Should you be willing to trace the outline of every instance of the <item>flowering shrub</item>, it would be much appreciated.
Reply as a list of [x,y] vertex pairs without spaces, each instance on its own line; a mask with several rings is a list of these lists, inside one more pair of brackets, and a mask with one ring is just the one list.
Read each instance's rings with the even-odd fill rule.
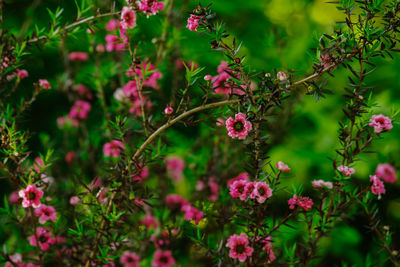
[[[0,236],[3,242],[0,259],[7,266],[223,266],[308,265],[322,266],[336,264],[400,266],[398,248],[400,239],[396,233],[396,216],[387,216],[382,210],[398,209],[397,188],[398,149],[382,145],[396,130],[397,111],[377,108],[373,78],[384,64],[397,64],[396,52],[400,52],[400,4],[399,0],[381,1],[360,1],[346,0],[323,4],[327,6],[334,4],[341,14],[341,21],[313,42],[312,66],[287,66],[280,61],[264,63],[264,70],[253,67],[245,56],[254,52],[231,35],[210,3],[193,6],[187,1],[103,1],[75,0],[77,13],[72,17],[68,3],[54,9],[49,5],[45,28],[30,18],[21,28],[13,25],[13,3],[0,1],[0,161],[4,200],[0,210],[3,227]],[[331,98],[336,101],[333,110],[326,113],[338,125],[324,130],[337,135],[337,141],[325,140],[316,133],[317,129],[301,117],[306,113],[321,116],[315,109],[328,105]],[[351,233],[348,241],[361,232],[364,247],[349,257],[335,255],[341,249],[327,243],[344,242],[340,231]],[[306,162],[312,160],[309,136],[322,153],[314,158],[314,171]],[[277,35],[267,42],[276,42],[280,52],[285,38]],[[55,62],[51,65],[38,59],[47,52]],[[200,56],[204,51],[212,55],[213,65]],[[31,8],[45,9],[45,5],[34,2]],[[346,75],[346,82],[341,82],[336,73]],[[293,140],[281,151],[284,140]]]

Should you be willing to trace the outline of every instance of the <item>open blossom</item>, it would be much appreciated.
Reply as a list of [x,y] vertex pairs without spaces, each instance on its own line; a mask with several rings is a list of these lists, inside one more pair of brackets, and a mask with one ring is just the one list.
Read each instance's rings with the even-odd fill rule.
[[125,267],[138,267],[140,263],[140,259],[138,255],[137,257],[137,254],[133,252],[125,252],[121,255],[120,260],[121,264]]
[[297,197],[297,196],[295,193],[292,198],[288,200],[289,207],[290,209],[294,209],[296,205],[303,209],[307,211],[308,210],[312,208],[313,204],[313,202],[311,198],[307,197]]
[[191,204],[187,204],[182,206],[181,210],[184,212],[185,220],[189,221],[193,219],[195,222],[197,225],[204,216],[204,213],[196,208],[190,205]]
[[376,175],[372,175],[370,176],[370,180],[372,183],[371,188],[371,192],[376,195],[378,195],[378,199],[382,198],[381,197],[381,194],[385,194],[386,192],[384,185],[384,184]]
[[123,29],[132,28],[134,28],[136,25],[136,15],[132,8],[130,7],[124,6],[121,12],[121,20],[120,24]]
[[229,255],[232,259],[237,259],[241,262],[245,262],[247,257],[251,257],[252,254],[254,249],[251,246],[250,248],[248,238],[243,232],[239,235],[235,234],[231,236],[228,238],[226,246],[230,248]]
[[22,201],[22,205],[25,209],[31,206],[34,208],[37,208],[41,206],[41,202],[40,200],[43,196],[43,191],[37,188],[34,184],[31,184],[26,187],[26,189],[22,190],[19,191],[19,196],[24,199]]
[[121,151],[121,149],[124,149],[124,146],[121,141],[115,140],[113,140],[103,145],[103,152],[105,156],[110,156],[117,157],[120,155]]
[[69,55],[69,60],[72,61],[87,61],[88,59],[88,54],[85,52],[71,52]]
[[238,180],[232,183],[229,187],[230,192],[229,192],[232,198],[239,198],[243,201],[247,200],[249,194],[248,190],[245,190],[247,185],[248,188],[248,183],[253,183],[242,179],[242,180]]
[[164,113],[168,115],[172,114],[173,110],[173,108],[169,106],[167,106],[164,111]]
[[281,161],[280,160],[277,164],[276,162],[276,167],[282,172],[290,172],[290,168],[287,166],[289,165],[287,165]]
[[28,73],[27,71],[23,69],[21,70],[22,69],[17,69],[15,73],[16,73],[17,76],[21,79],[27,78],[28,77]]
[[157,14],[158,12],[163,10],[164,8],[164,2],[160,2],[157,0],[141,0],[136,2],[139,8],[139,10],[145,12],[147,15],[148,16]]
[[166,251],[160,250],[158,248],[154,254],[154,258],[152,264],[153,267],[169,267],[175,264],[175,259],[174,259],[171,251],[169,250],[164,250]]
[[396,171],[393,166],[392,166],[389,164],[378,164],[375,175],[379,178],[383,180],[384,182],[393,183],[396,181]]
[[253,185],[253,189],[250,194],[250,198],[252,199],[256,199],[256,201],[260,203],[264,203],[266,199],[270,198],[272,195],[272,191],[269,185],[265,182],[254,182]]
[[320,188],[325,187],[329,189],[331,189],[333,186],[332,182],[328,182],[321,180],[316,180],[312,181],[312,186],[316,188]]
[[81,100],[77,100],[72,107],[68,115],[70,119],[86,119],[88,116],[89,111],[91,110],[91,106],[89,102]]
[[379,115],[373,115],[370,121],[369,127],[374,127],[374,131],[375,133],[379,133],[385,130],[389,131],[390,130],[393,128],[391,119],[381,114]]
[[44,89],[51,89],[51,86],[49,82],[45,79],[39,79],[39,86]]
[[74,206],[78,205],[80,201],[79,197],[75,196],[72,196],[69,201],[70,204]]
[[186,28],[187,28],[191,31],[197,32],[197,27],[199,26],[199,22],[202,17],[203,16],[199,16],[192,14],[191,14],[187,21],[187,25]]
[[237,113],[235,116],[235,120],[231,117],[228,118],[225,123],[228,131],[228,135],[232,138],[237,138],[242,140],[246,138],[248,134],[248,132],[252,130],[252,123],[246,120],[246,115],[242,113]]
[[43,204],[39,206],[41,207],[35,209],[34,211],[34,215],[36,216],[40,216],[39,219],[39,223],[42,224],[46,223],[49,220],[55,222],[57,218],[55,208],[52,206],[48,206]]
[[346,176],[348,177],[355,173],[355,172],[354,168],[351,168],[347,166],[341,165],[337,168],[338,171],[342,173]]
[[30,245],[35,247],[39,244],[41,250],[46,251],[50,248],[50,244],[55,244],[56,242],[56,238],[52,238],[51,235],[51,233],[44,228],[43,227],[39,227],[36,229],[36,233],[29,237],[29,241]]
[[280,80],[282,82],[287,80],[287,74],[285,72],[281,71],[277,73],[277,77],[279,81]]

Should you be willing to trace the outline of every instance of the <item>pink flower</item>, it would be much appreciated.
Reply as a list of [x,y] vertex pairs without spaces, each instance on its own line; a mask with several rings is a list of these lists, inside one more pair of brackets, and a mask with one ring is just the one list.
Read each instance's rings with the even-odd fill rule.
[[225,120],[222,118],[218,118],[216,124],[218,127],[221,127],[225,125]]
[[187,21],[187,25],[186,28],[187,28],[191,31],[197,32],[197,29],[199,25],[199,22],[202,17],[203,16],[199,16],[192,14],[191,14]]
[[164,109],[164,113],[168,115],[172,114],[173,110],[173,108],[169,106],[166,106],[165,111]]
[[232,198],[239,198],[243,201],[247,200],[249,192],[246,192],[245,189],[248,184],[249,183],[253,183],[245,180],[238,180],[234,182],[229,186],[229,188],[230,192],[229,192]]
[[260,203],[264,203],[266,199],[270,198],[272,195],[272,191],[269,185],[265,182],[254,182],[253,185],[254,188],[250,194],[250,198],[252,199],[256,199],[256,201]]
[[15,73],[20,79],[24,79],[24,78],[28,77],[28,72],[25,70],[17,69]]
[[248,133],[248,132],[252,130],[252,123],[246,120],[246,115],[242,113],[237,113],[234,120],[231,116],[226,121],[226,128],[228,131],[228,135],[232,138],[237,138],[241,140],[245,139],[247,137]]
[[375,173],[378,178],[383,179],[384,182],[393,183],[396,181],[396,171],[393,166],[392,166],[389,164],[378,164],[376,171],[376,173]]
[[213,77],[210,75],[205,75],[204,78],[205,81],[211,81]]
[[187,200],[180,196],[175,194],[171,194],[166,196],[166,203],[168,207],[171,211],[174,211],[181,210],[183,206],[189,204],[189,203]]
[[166,158],[166,165],[169,176],[175,180],[178,181],[182,180],[183,176],[183,171],[185,167],[185,161],[179,157],[175,156],[171,156]]
[[120,155],[121,151],[121,149],[124,149],[124,146],[121,141],[116,140],[112,140],[104,145],[103,148],[103,152],[105,156],[110,156],[117,157]]
[[125,47],[125,43],[116,35],[107,34],[105,38],[106,42],[106,49],[108,52],[115,51],[120,51],[124,49]]
[[290,167],[289,169],[288,165],[285,164],[281,161],[279,161],[276,165],[277,168],[282,172],[290,172]]
[[158,224],[158,221],[150,214],[146,214],[148,215],[145,215],[141,221],[141,224],[147,227],[147,229],[152,229],[150,228],[154,229],[157,228]]
[[98,177],[97,177],[93,179],[89,185],[89,189],[93,190],[94,189],[100,187],[102,184],[102,180]]
[[36,229],[36,233],[29,237],[29,241],[30,245],[36,247],[37,245],[37,239],[39,242],[38,241],[41,250],[46,251],[50,248],[50,244],[54,244],[56,243],[56,239],[51,237],[51,233],[44,228],[43,227],[39,227]]
[[227,62],[226,61],[222,61],[218,67],[217,69],[218,73],[219,74],[213,77],[212,78],[213,88],[215,93],[218,94],[226,95],[228,96],[232,94],[243,95],[245,94],[243,90],[247,87],[241,85],[239,86],[235,81],[234,83],[233,78],[239,78],[240,74],[238,73],[235,75],[233,70],[229,67]]
[[68,115],[70,119],[86,119],[88,116],[89,111],[91,110],[91,106],[90,103],[82,100],[77,100],[72,107]]
[[96,47],[96,51],[100,53],[103,53],[105,50],[105,48],[103,44],[98,44]]
[[109,31],[111,31],[118,30],[119,26],[119,21],[115,19],[110,19],[107,24],[106,26],[106,30]]
[[75,196],[72,196],[69,201],[70,204],[74,206],[78,205],[80,201],[79,197]]
[[3,266],[6,267],[11,267],[15,266],[22,267],[26,266],[22,264],[22,255],[20,253],[16,253],[14,254],[9,256],[11,262],[5,262],[7,263]]
[[320,188],[325,187],[329,189],[332,189],[333,185],[331,182],[326,182],[322,180],[316,180],[312,181],[312,186],[316,188]]
[[51,89],[51,86],[49,82],[45,79],[39,79],[39,86],[44,89]]
[[72,61],[87,61],[88,59],[88,54],[85,52],[71,52],[69,55],[69,60]]
[[370,121],[369,127],[374,127],[374,131],[375,133],[379,133],[383,131],[381,130],[386,130],[388,131],[392,129],[393,128],[391,119],[381,114],[379,115],[373,115]]
[[19,191],[14,191],[10,194],[9,199],[10,203],[15,204],[21,203],[20,202],[20,198],[18,192]]
[[92,99],[93,96],[92,95],[89,88],[88,89],[85,85],[81,84],[78,84],[76,87],[77,90],[79,95],[83,97],[86,97],[88,99]]
[[156,0],[141,0],[136,2],[139,8],[139,10],[145,12],[147,15],[148,16],[157,14],[158,12],[163,10],[164,8],[164,2],[159,2]]
[[382,198],[381,197],[381,194],[385,194],[386,193],[385,189],[384,184],[376,175],[372,175],[370,176],[370,180],[372,183],[371,188],[371,192],[376,195],[378,195],[378,199]]
[[232,259],[239,259],[240,262],[245,262],[247,257],[251,257],[252,254],[254,249],[252,247],[248,246],[249,244],[248,238],[243,232],[239,235],[235,234],[231,236],[228,238],[226,246],[230,248],[229,255]]
[[39,219],[39,223],[42,224],[46,223],[49,220],[55,222],[57,218],[56,213],[56,211],[53,206],[47,206],[43,204],[39,206],[41,207],[35,209],[34,211],[34,215],[36,216],[40,216]]
[[144,166],[143,168],[141,164],[139,164],[137,165],[138,171],[139,171],[137,175],[135,175],[132,179],[133,181],[137,181],[140,182],[147,178],[149,174],[149,170],[148,167]]
[[220,193],[219,185],[216,183],[214,177],[210,177],[208,181],[208,183],[211,194],[209,197],[210,201],[216,202],[215,201],[217,200]]
[[326,53],[326,54],[321,55],[320,60],[320,61],[325,69],[326,68],[327,68],[333,65],[334,65],[335,61],[335,60],[333,55],[329,54]]
[[[143,82],[143,86],[150,87],[156,89],[160,88],[159,87],[158,83],[157,85],[158,80],[162,78],[162,74],[161,72],[156,70],[156,68],[153,64],[145,62],[141,63],[143,64],[138,65],[133,69],[131,68],[126,71],[126,75],[129,77],[133,77],[136,76]],[[131,91],[137,91],[136,81],[131,81],[131,85],[130,86],[132,87]],[[129,97],[129,95],[126,96]]]
[[239,180],[244,180],[249,181],[249,176],[247,172],[243,172],[245,173],[241,173],[236,177],[229,180],[228,179],[227,185],[230,186],[235,182]]
[[185,220],[189,221],[193,219],[194,220],[196,225],[197,225],[204,216],[203,212],[194,207],[189,204],[184,204],[181,209],[185,214]]
[[158,248],[154,254],[154,258],[152,264],[155,267],[169,267],[175,264],[175,259],[174,259],[171,251],[169,250],[164,250],[166,251],[160,250]]
[[265,250],[268,256],[268,260],[267,263],[269,264],[273,262],[276,258],[276,257],[272,249],[272,239],[269,235],[267,238],[261,241],[261,242],[265,244],[264,246],[264,250]]
[[297,196],[295,193],[292,198],[288,200],[289,207],[290,209],[294,209],[296,205],[303,209],[307,211],[307,210],[311,209],[313,205],[313,200],[308,197],[297,197]]
[[26,187],[26,189],[22,190],[19,191],[19,196],[24,199],[22,201],[22,205],[25,209],[31,206],[34,208],[37,208],[41,206],[41,202],[40,200],[43,196],[43,191],[37,188],[34,184],[31,184]]
[[44,166],[44,162],[42,158],[40,157],[36,157],[33,164],[33,167],[36,172],[40,173],[42,167],[43,168]]
[[125,252],[121,255],[120,260],[121,264],[125,267],[138,267],[140,263],[140,259],[138,255],[137,257],[137,254],[133,252]]
[[120,24],[123,29],[132,28],[134,28],[136,25],[136,15],[132,8],[130,7],[124,6],[121,13],[121,20]]
[[351,168],[347,166],[341,165],[337,168],[338,171],[342,173],[346,176],[348,177],[355,173],[355,172],[354,168]]
[[287,74],[285,72],[281,71],[277,73],[277,77],[279,81],[280,80],[282,82],[287,80]]
[[72,163],[73,160],[75,156],[75,152],[73,151],[69,151],[65,156],[65,161],[68,163]]

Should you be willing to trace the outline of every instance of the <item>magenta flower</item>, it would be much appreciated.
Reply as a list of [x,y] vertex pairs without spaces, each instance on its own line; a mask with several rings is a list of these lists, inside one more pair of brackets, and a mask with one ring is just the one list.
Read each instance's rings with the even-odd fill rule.
[[41,206],[41,202],[40,200],[43,196],[43,191],[37,188],[34,184],[31,184],[26,187],[26,189],[22,190],[19,191],[19,196],[24,199],[22,201],[22,205],[25,209],[31,206],[34,208],[37,208]]
[[144,216],[141,221],[141,224],[147,227],[147,229],[156,229],[158,226],[158,221],[150,214],[148,214]]
[[164,109],[164,113],[168,115],[172,114],[173,110],[173,108],[169,106],[166,106],[165,111]]
[[[129,77],[133,77],[136,76],[143,82],[143,86],[150,87],[155,89],[159,89],[158,80],[162,78],[162,74],[161,72],[156,70],[156,68],[153,64],[145,62],[141,63],[143,64],[138,65],[133,69],[131,68],[126,71],[126,75]],[[136,81],[131,81],[133,82],[131,86],[134,87],[135,92],[136,90]],[[149,74],[145,77],[144,75],[145,73]]]
[[199,22],[202,17],[203,16],[199,16],[192,14],[191,14],[187,21],[187,25],[186,28],[187,28],[191,31],[197,32],[197,29],[199,25]]
[[255,199],[258,203],[264,203],[266,199],[270,198],[272,195],[272,191],[269,185],[265,182],[254,182],[253,185],[253,189],[251,193],[250,192],[250,197],[251,199]]
[[294,209],[296,205],[303,209],[307,211],[307,210],[311,209],[313,205],[313,200],[308,197],[297,197],[297,196],[295,193],[292,198],[288,200],[288,204],[290,209]]
[[248,237],[243,233],[239,234],[241,235],[234,234],[228,238],[226,246],[230,248],[229,255],[232,259],[237,259],[241,262],[245,262],[247,257],[251,257],[252,254],[254,249],[252,247],[248,246],[249,244]]
[[91,110],[91,106],[90,103],[82,100],[77,100],[72,107],[68,115],[70,119],[86,119],[88,116],[89,111]]
[[71,52],[69,55],[69,60],[72,61],[87,61],[88,59],[88,54],[85,52]]
[[55,222],[57,218],[56,213],[56,211],[53,206],[47,206],[43,204],[39,206],[41,207],[35,209],[34,211],[34,215],[36,216],[40,216],[39,219],[39,223],[42,224],[46,223],[49,220]]
[[153,267],[169,267],[175,264],[175,259],[174,259],[171,251],[169,250],[164,250],[166,251],[160,250],[158,248],[154,254],[154,258],[152,263]]
[[355,172],[354,168],[351,168],[347,166],[341,165],[337,168],[338,171],[342,173],[346,176],[348,177],[355,173]]
[[[230,192],[229,192],[232,198],[239,198],[243,201],[247,200],[247,199],[249,195],[249,188],[248,183],[252,184],[253,183],[243,179],[242,180],[238,180],[232,183],[229,187]],[[247,185],[247,190],[245,190],[246,188]]]
[[123,29],[132,28],[134,28],[136,25],[136,15],[134,11],[133,11],[131,7],[125,7],[127,6],[123,7],[121,14],[121,20],[120,24]]
[[56,242],[56,238],[52,238],[51,235],[51,233],[44,228],[43,227],[39,227],[36,229],[36,233],[29,237],[29,241],[30,245],[36,247],[37,245],[37,239],[39,242],[39,246],[41,250],[46,251],[50,248],[50,244],[55,244]]
[[215,201],[217,200],[220,193],[220,191],[218,183],[216,183],[214,177],[210,177],[208,181],[208,184],[211,194],[209,197],[210,201],[216,202]]
[[393,183],[395,182],[397,178],[396,175],[396,171],[393,166],[392,166],[389,164],[378,164],[376,171],[376,173],[375,173],[378,178],[383,179],[384,182]]
[[178,181],[182,180],[183,176],[183,171],[185,167],[185,161],[181,158],[177,156],[170,156],[165,159],[166,163],[167,171],[169,176],[175,180]]
[[205,81],[211,81],[213,77],[210,75],[205,75],[204,78]]
[[273,262],[276,258],[276,257],[272,249],[272,239],[270,236],[269,236],[260,242],[265,244],[264,247],[263,247],[266,252],[268,256],[268,260],[267,263],[269,264]]
[[290,168],[287,166],[289,165],[287,165],[281,161],[280,160],[277,164],[276,162],[276,167],[282,172],[290,172]]
[[138,267],[140,263],[140,259],[138,255],[137,257],[137,254],[133,252],[125,252],[121,255],[120,260],[121,264],[125,267]]
[[119,21],[116,19],[110,19],[107,24],[106,26],[106,30],[109,31],[113,31],[118,30],[119,26]]
[[142,11],[147,14],[148,18],[150,15],[154,15],[156,14],[164,9],[164,2],[159,2],[156,0],[139,0],[141,1],[136,1],[136,3],[138,6],[140,11]]
[[231,179],[227,181],[227,185],[230,186],[235,182],[239,180],[244,180],[249,181],[249,176],[247,172],[242,172],[244,173],[240,173],[238,176]]
[[14,254],[9,256],[10,261],[6,262],[7,263],[3,266],[6,267],[12,267],[16,266],[20,267],[24,267],[27,266],[23,264],[22,259],[22,255],[20,253],[16,253]]
[[107,34],[105,38],[106,42],[106,49],[108,52],[115,51],[120,51],[124,49],[125,47],[125,43],[116,35]]
[[386,130],[388,131],[392,129],[393,128],[391,119],[381,114],[379,115],[373,115],[370,121],[369,127],[374,127],[374,131],[375,133],[379,133],[383,131],[381,130]]
[[246,139],[248,132],[252,130],[252,123],[246,120],[246,115],[242,113],[237,113],[235,116],[235,120],[231,117],[228,118],[225,123],[226,125],[226,129],[228,130],[228,134],[232,139],[237,138],[241,140]]
[[49,82],[45,79],[39,79],[39,86],[44,89],[51,89],[51,86]]
[[326,182],[322,180],[316,180],[312,181],[312,186],[316,188],[320,188],[325,187],[329,189],[332,189],[333,186],[332,182]]
[[196,225],[197,225],[204,216],[204,213],[196,208],[190,205],[191,204],[185,204],[187,205],[183,205],[181,209],[185,214],[185,220],[189,221],[193,219],[194,220]]
[[69,201],[70,204],[74,206],[78,205],[80,201],[79,197],[75,196],[72,196]]
[[33,167],[36,172],[40,173],[41,168],[45,167],[44,166],[44,162],[42,158],[40,157],[36,157],[33,164]]
[[103,145],[103,152],[105,156],[107,156],[118,157],[120,154],[122,149],[124,149],[124,146],[121,141],[115,140],[113,140]]
[[23,70],[19,69],[16,69],[16,70],[15,74],[21,79],[27,78],[28,77],[28,73],[27,71],[22,69]]
[[180,196],[176,194],[171,194],[166,196],[166,203],[168,207],[171,211],[174,211],[181,210],[181,208],[185,205],[189,204],[189,202],[187,200]]
[[140,182],[147,178],[149,174],[149,170],[148,167],[144,166],[143,168],[141,164],[138,164],[139,173],[132,178],[133,181],[137,181]]
[[370,180],[372,183],[371,188],[371,192],[376,195],[378,195],[378,199],[382,198],[381,197],[381,194],[385,194],[386,192],[384,185],[384,184],[376,175],[372,175],[370,176]]
[[234,82],[232,78],[239,78],[240,74],[238,73],[235,75],[233,70],[228,66],[228,62],[224,61],[222,61],[218,67],[217,69],[218,73],[219,74],[213,77],[212,78],[213,88],[215,93],[224,95],[228,96],[232,94],[233,93],[239,95],[243,95],[245,94],[243,90],[246,88],[244,85],[240,85],[240,86]]

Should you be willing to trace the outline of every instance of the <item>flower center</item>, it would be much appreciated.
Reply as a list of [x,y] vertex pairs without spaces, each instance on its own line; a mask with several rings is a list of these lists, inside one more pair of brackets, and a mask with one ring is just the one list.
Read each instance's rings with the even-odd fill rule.
[[27,194],[27,198],[30,200],[34,200],[36,197],[36,193],[34,192],[30,192]]
[[244,128],[243,122],[241,121],[236,121],[233,126],[234,130],[238,131],[242,131]]
[[259,187],[258,192],[260,195],[264,195],[265,193],[265,192],[264,188],[260,188]]
[[46,243],[47,241],[47,237],[43,235],[40,235],[39,237],[39,241],[42,243]]
[[160,262],[167,263],[169,262],[169,259],[167,257],[163,256],[161,258],[160,256],[160,260],[159,258]]
[[236,252],[240,254],[242,254],[245,250],[245,249],[244,245],[237,245],[236,248]]

